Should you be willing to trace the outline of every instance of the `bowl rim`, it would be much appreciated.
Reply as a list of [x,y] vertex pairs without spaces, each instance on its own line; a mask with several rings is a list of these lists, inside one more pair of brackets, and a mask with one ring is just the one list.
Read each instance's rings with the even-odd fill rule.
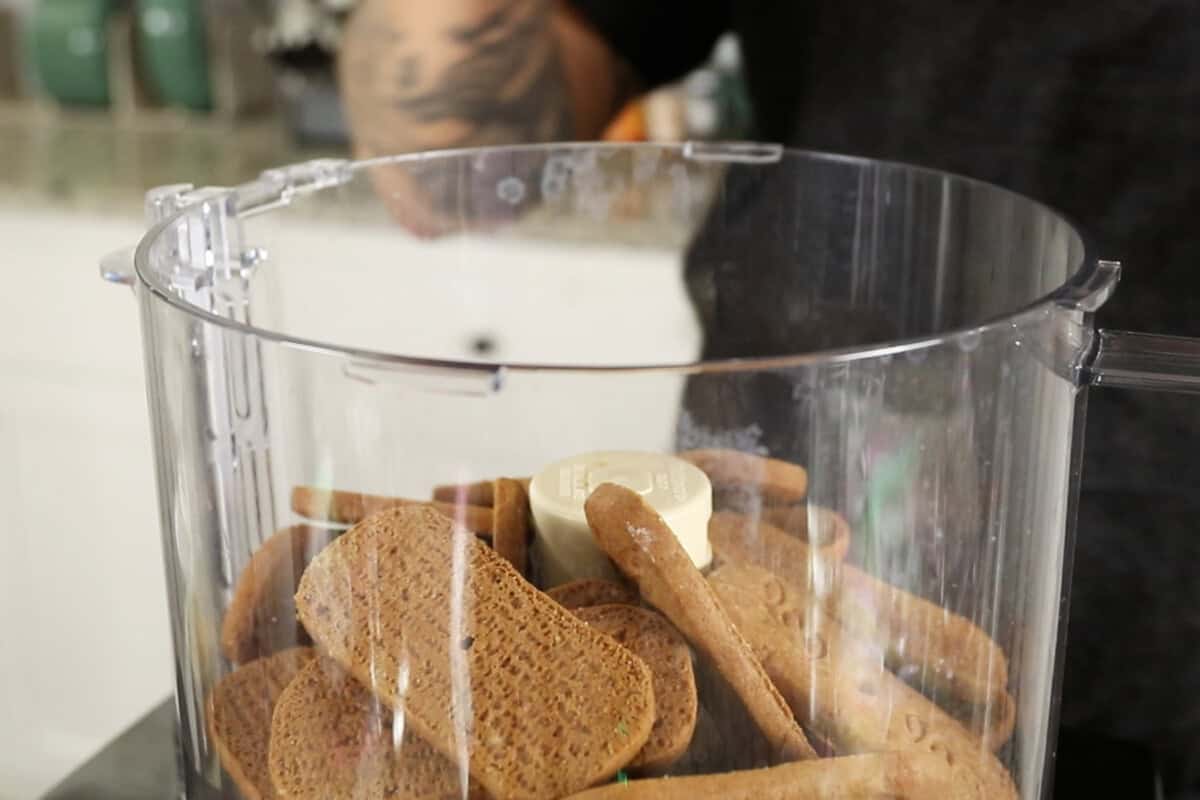
[[[370,168],[392,164],[403,165],[514,152],[608,150],[673,152],[688,158],[691,151],[705,154],[697,160],[758,163],[779,161],[783,156],[858,166],[903,170],[928,177],[945,179],[997,192],[1059,221],[1072,236],[1082,257],[1064,283],[1025,305],[974,324],[930,334],[852,346],[773,356],[703,359],[682,362],[603,364],[542,363],[522,361],[500,362],[426,357],[329,343],[250,324],[206,310],[169,291],[150,275],[149,248],[174,224],[194,210],[190,205],[174,211],[151,226],[135,246],[133,262],[136,287],[149,291],[153,297],[203,322],[237,333],[298,350],[376,364],[461,373],[491,374],[496,383],[506,373],[664,373],[687,374],[760,371],[834,364],[914,354],[946,346],[963,346],[998,331],[1018,329],[1043,321],[1055,308],[1082,311],[1090,327],[1090,314],[1107,300],[1119,279],[1120,263],[1093,257],[1092,244],[1070,217],[1042,202],[999,185],[957,173],[900,161],[760,143],[625,143],[580,141],[442,149],[335,163],[351,175]],[[226,202],[254,198],[244,214],[260,213],[284,205],[276,195],[264,203],[263,179],[288,167],[265,171],[259,179],[228,188],[206,189],[205,202]]]

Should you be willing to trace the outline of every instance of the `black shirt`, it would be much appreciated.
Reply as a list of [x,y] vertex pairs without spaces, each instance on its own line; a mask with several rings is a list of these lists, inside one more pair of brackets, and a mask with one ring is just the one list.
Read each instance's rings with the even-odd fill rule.
[[[654,0],[572,0],[649,86],[674,80],[704,61],[721,32],[738,32],[760,138],[794,146],[919,163],[991,181],[1064,210],[1090,237],[1101,256],[1123,261],[1123,283],[1099,315],[1100,326],[1200,337],[1200,3],[1195,0],[922,0]],[[1148,743],[1186,759],[1200,754],[1200,477],[1200,398],[1096,389],[1090,396],[1063,719]]]

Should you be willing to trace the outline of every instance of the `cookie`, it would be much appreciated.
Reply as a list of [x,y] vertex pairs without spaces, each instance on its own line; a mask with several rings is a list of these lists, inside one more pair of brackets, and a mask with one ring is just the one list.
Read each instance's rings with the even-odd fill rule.
[[734,690],[773,749],[775,759],[789,760],[816,757],[793,715],[749,647],[720,606],[715,595],[665,522],[635,491],[613,483],[603,483],[592,492],[585,504],[585,513],[598,545],[625,575],[638,585],[642,598],[664,614],[710,662]]
[[[768,765],[769,761],[764,750],[765,743],[735,695],[722,682],[719,687],[714,685],[713,675],[702,662],[694,665],[699,703],[696,726],[688,749],[670,770],[673,775],[705,774],[755,768]],[[725,692],[722,696],[714,697],[714,689]]]
[[813,760],[757,769],[713,774],[637,780],[598,787],[573,796],[570,800],[932,800],[953,797],[937,756],[908,752],[888,752]]
[[992,707],[1001,705],[1008,680],[1007,660],[1001,648],[981,629],[965,618],[878,579],[846,563],[840,568],[835,591],[828,604],[828,611],[855,637],[877,642],[884,647],[888,665],[896,672],[918,672],[934,693],[951,695],[964,704]]
[[307,644],[311,641],[296,617],[293,597],[305,566],[340,532],[336,530],[307,525],[295,525],[277,532],[270,536],[251,557],[239,576],[229,605],[222,620],[221,633],[221,649],[226,658],[234,663],[245,663],[289,647]]
[[922,752],[940,757],[940,768],[951,785],[943,795],[951,800],[1017,800],[1016,788],[1004,767],[981,741],[936,705],[881,666],[878,649],[864,646],[843,634],[840,626],[772,573],[757,567],[726,565],[713,572],[708,579],[724,607],[748,641],[785,698],[806,724],[829,738],[838,753],[849,754],[887,751]]
[[803,467],[781,460],[729,449],[698,449],[681,452],[678,456],[692,463],[707,474],[717,493],[732,492],[760,498],[763,505],[786,505],[798,502],[805,498],[808,480],[807,472]]
[[[432,500],[456,504],[466,504],[480,506],[492,506],[494,501],[494,483],[491,479],[473,483],[440,485],[434,488],[432,495]],[[531,479],[527,477],[515,479],[527,493]]]
[[986,746],[995,751],[1007,744],[1015,730],[1017,711],[1015,699],[1011,694],[1004,692],[989,706],[983,708],[968,716],[967,727],[977,734]]
[[655,719],[649,739],[634,759],[626,766],[627,770],[653,774],[664,772],[688,750],[697,721],[698,700],[695,677],[693,673],[690,648],[678,631],[656,612],[630,605],[613,604],[592,606],[575,609],[575,615],[589,625],[614,639],[644,661],[651,670],[655,707]]
[[[964,618],[880,580],[849,564],[839,564],[831,576],[833,591],[824,603],[828,610],[854,637],[879,643],[885,650],[889,667],[898,672],[916,671],[937,690],[960,699],[964,704],[991,707],[1002,703],[1007,680],[1007,661],[1001,649],[982,630]],[[770,570],[791,588],[805,595],[814,590],[814,566],[824,563],[808,544],[763,521],[754,527],[751,518],[729,512],[716,512],[710,522],[709,534],[715,557],[722,563],[751,564]]]
[[638,594],[629,588],[616,582],[592,578],[586,578],[558,585],[546,591],[546,594],[568,610],[592,606],[613,604],[638,605]]
[[490,537],[492,524],[492,511],[490,507],[372,495],[338,490],[327,490],[304,486],[298,486],[293,489],[291,497],[291,507],[294,512],[308,519],[350,525],[356,524],[372,513],[386,509],[411,506],[428,506],[436,509],[473,532]]
[[[833,575],[832,567],[846,555],[838,552],[838,547],[814,548],[800,538],[788,534],[763,519],[728,511],[720,511],[713,514],[709,524],[709,538],[716,560],[722,563],[751,564],[771,570],[792,586],[806,593],[829,584]],[[824,574],[823,582],[816,582],[820,577],[819,568]]]
[[932,693],[931,699],[978,737],[990,750],[997,751],[1011,739],[1015,729],[1017,710],[1015,699],[1006,691],[994,696],[991,705],[983,706],[967,704],[956,698],[949,697],[936,693]]
[[492,507],[494,498],[494,481],[487,480],[464,484],[450,484],[435,486],[431,498],[434,501]]
[[465,797],[478,800],[488,797],[477,782],[471,781],[455,764],[420,739],[389,709],[332,661],[321,659],[312,661],[280,695],[271,726],[269,772],[280,797],[290,800],[376,800],[384,797],[393,800],[447,800]]
[[415,734],[452,760],[469,753],[469,773],[493,796],[513,799],[562,797],[609,777],[635,757],[649,738],[654,719],[652,676],[645,663],[607,636],[586,625],[525,581],[508,562],[434,509],[419,506],[385,510],[368,517],[325,549],[306,569],[296,596],[298,615],[318,645],[393,710],[401,710]]
[[526,490],[517,480],[504,478],[495,480],[492,530],[492,545],[496,552],[510,563],[523,576],[529,576],[528,544],[531,532],[529,499]]
[[818,557],[827,560],[844,561],[850,548],[850,530],[848,522],[841,514],[821,506],[802,504],[801,505],[764,507],[761,511],[760,521],[772,525],[793,537],[801,540],[817,553]]
[[209,698],[207,723],[209,735],[223,767],[246,800],[272,800],[278,797],[270,777],[268,766],[268,750],[272,716],[280,695],[296,676],[314,658],[311,648],[292,648],[243,665],[219,681]]

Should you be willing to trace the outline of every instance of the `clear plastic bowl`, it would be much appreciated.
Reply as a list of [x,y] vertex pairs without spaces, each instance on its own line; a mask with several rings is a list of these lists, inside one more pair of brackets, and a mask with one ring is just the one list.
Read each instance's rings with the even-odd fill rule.
[[[781,785],[813,797],[1040,798],[1048,788],[1085,392],[1088,383],[1194,390],[1199,372],[1194,341],[1094,331],[1091,314],[1112,292],[1120,267],[1090,255],[1079,232],[1053,210],[994,186],[918,167],[753,145],[535,146],[296,165],[232,189],[167,186],[148,195],[150,229],[133,256],[107,259],[105,276],[134,286],[143,325],[177,673],[183,783],[188,797],[564,796],[595,786],[616,796],[750,796]],[[643,607],[571,613],[541,590],[592,568],[618,582],[599,597]],[[611,456],[541,475],[549,465],[586,453],[657,453],[659,467]],[[551,504],[593,498],[585,518],[551,520]],[[713,562],[703,559],[708,502]],[[667,521],[642,516],[653,504]]]

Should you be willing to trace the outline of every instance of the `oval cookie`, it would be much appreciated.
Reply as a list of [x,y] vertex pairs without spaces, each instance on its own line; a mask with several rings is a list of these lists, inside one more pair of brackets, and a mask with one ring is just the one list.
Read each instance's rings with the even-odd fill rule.
[[251,557],[239,576],[232,598],[222,620],[221,643],[222,652],[232,663],[245,663],[289,647],[307,644],[311,641],[296,617],[294,595],[305,566],[341,532],[332,529],[306,525],[295,525],[277,532],[270,536]]
[[[432,500],[456,504],[466,504],[480,506],[492,506],[494,502],[494,481],[488,480],[464,484],[448,484],[436,486],[432,494]],[[528,493],[530,477],[516,479]]]
[[[767,521],[734,512],[715,512],[709,523],[709,536],[715,557],[723,563],[752,564],[772,571],[798,590],[806,593],[813,590],[814,582],[819,577],[826,577],[825,587],[836,565],[844,558],[849,539],[848,532],[841,541],[835,537],[829,547],[816,548],[797,536],[790,535]],[[841,517],[830,511],[831,517]],[[817,569],[823,570],[824,575],[819,575]]]
[[663,772],[678,760],[688,748],[696,725],[698,706],[696,683],[692,668],[691,653],[686,641],[675,628],[656,612],[630,605],[613,604],[579,608],[574,611],[575,615],[592,627],[610,636],[645,662],[652,672],[656,716],[649,740],[626,768],[649,773]]
[[270,774],[280,797],[289,800],[375,800],[380,797],[395,800],[446,800],[465,797],[475,800],[487,797],[477,783],[468,780],[465,793],[462,787],[466,776],[448,759],[411,733],[384,705],[332,661],[321,659],[312,661],[280,695],[271,727],[269,758]]
[[664,614],[727,681],[773,749],[774,760],[814,759],[816,755],[790,709],[768,677],[758,659],[723,609],[715,594],[662,517],[636,492],[616,483],[603,483],[592,492],[585,504],[586,517],[598,544],[626,576],[636,583],[643,599]]
[[698,449],[680,452],[679,457],[689,461],[707,474],[716,491],[730,491],[760,498],[763,505],[786,505],[798,502],[806,497],[808,477],[806,470],[801,466],[777,459],[730,449]]
[[613,581],[591,578],[586,578],[558,585],[546,591],[546,594],[565,608],[570,609],[613,604],[638,605],[639,599],[636,591]]
[[940,800],[950,797],[948,783],[937,767],[935,756],[912,753],[879,753],[804,761],[767,768],[722,773],[639,780],[599,787],[575,796],[572,800]]
[[492,525],[492,508],[451,502],[416,500],[398,497],[382,496],[339,490],[329,490],[306,486],[298,486],[293,489],[291,497],[291,509],[306,519],[352,525],[359,522],[369,515],[385,509],[415,506],[432,507],[472,531],[483,536],[490,536]]
[[526,490],[519,481],[500,477],[494,483],[493,501],[492,546],[499,555],[504,558],[523,576],[528,576],[528,546],[531,532],[529,499]]
[[382,511],[364,520],[323,551],[306,570],[296,597],[299,616],[320,647],[393,710],[401,710],[416,734],[450,759],[469,752],[471,774],[493,795],[514,800],[561,797],[603,780],[633,759],[649,737],[655,716],[651,676],[646,664],[610,638],[587,626],[523,579],[510,564],[438,512],[423,506]]
[[830,509],[810,504],[789,506],[764,507],[761,511],[761,520],[804,542],[823,560],[844,561],[850,546],[850,527],[846,519],[840,514]]
[[1017,791],[1006,769],[985,745],[945,712],[883,667],[876,647],[864,646],[843,634],[841,626],[768,571],[752,566],[725,565],[712,573],[707,580],[791,707],[811,726],[830,738],[839,754],[902,751],[935,755],[934,765],[950,782],[946,800],[1017,800]]
[[268,766],[268,752],[272,718],[279,698],[289,684],[314,657],[311,648],[292,648],[242,666],[223,678],[215,687],[209,699],[208,710],[208,730],[222,765],[246,800],[273,800],[279,797],[270,778]]

